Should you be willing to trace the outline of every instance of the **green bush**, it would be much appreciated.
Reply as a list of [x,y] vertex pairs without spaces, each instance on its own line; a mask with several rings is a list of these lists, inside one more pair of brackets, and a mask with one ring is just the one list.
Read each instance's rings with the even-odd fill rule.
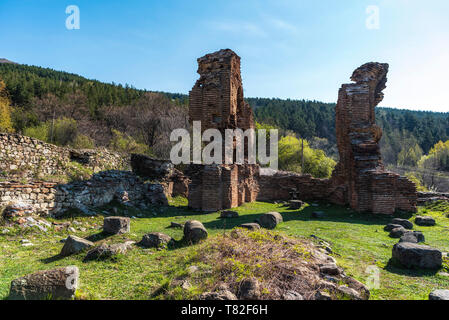
[[49,128],[48,123],[43,123],[39,125],[38,126],[26,128],[23,133],[26,137],[27,136],[46,142],[48,142],[49,138],[48,133],[49,135]]
[[150,154],[150,148],[146,145],[142,143],[137,142],[134,138],[117,130],[112,129],[113,137],[110,142],[110,149],[118,152],[125,153],[133,153],[146,154]]
[[79,134],[78,134],[73,142],[71,146],[76,149],[93,149],[95,148],[95,144],[94,140],[85,135]]

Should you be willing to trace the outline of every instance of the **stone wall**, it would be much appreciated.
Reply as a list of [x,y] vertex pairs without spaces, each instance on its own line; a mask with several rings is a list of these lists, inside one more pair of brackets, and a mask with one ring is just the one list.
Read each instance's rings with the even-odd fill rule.
[[152,203],[166,205],[167,201],[164,188],[159,184],[145,183],[132,172],[110,170],[93,175],[91,180],[75,182],[67,184],[61,184],[42,182],[35,182],[23,184],[11,182],[0,182],[0,206],[6,206],[11,203],[23,203],[31,205],[36,212],[42,215],[57,214],[71,208],[77,208],[88,214],[92,208],[104,205],[109,203],[114,199],[124,203],[136,204],[137,203]]
[[0,133],[0,176],[4,179],[29,179],[36,180],[45,178],[49,176],[62,175],[66,175],[68,168],[68,164],[73,161],[79,163],[86,168],[90,169],[94,172],[98,172],[102,170],[117,169],[129,169],[129,159],[125,156],[110,152],[106,149],[90,150],[76,150],[60,147],[42,142],[36,139],[15,134]]

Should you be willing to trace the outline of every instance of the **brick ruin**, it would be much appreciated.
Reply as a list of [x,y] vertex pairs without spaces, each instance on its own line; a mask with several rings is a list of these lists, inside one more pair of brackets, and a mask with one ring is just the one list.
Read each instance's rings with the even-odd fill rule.
[[[198,59],[198,68],[199,78],[189,94],[189,120],[191,124],[195,121],[201,121],[201,131],[214,128],[219,130],[224,138],[226,129],[234,129],[238,128],[245,130],[255,127],[252,109],[244,99],[240,68],[240,57],[231,50],[227,49],[206,55]],[[255,201],[258,191],[257,177],[258,173],[258,165],[191,165],[189,169],[189,176],[191,180],[188,193],[189,207],[204,211],[213,211],[240,206],[245,202]]]
[[[368,63],[355,70],[351,78],[354,83],[343,85],[340,90],[336,110],[336,121],[337,141],[340,159],[331,179],[317,179],[309,175],[263,169],[256,165],[191,165],[188,174],[191,180],[188,193],[189,207],[204,211],[215,211],[235,207],[247,202],[297,199],[312,200],[323,200],[342,205],[348,205],[356,211],[383,214],[392,214],[397,210],[416,211],[417,193],[414,183],[399,175],[385,170],[382,161],[379,144],[383,132],[375,123],[375,108],[383,99],[382,89],[386,88],[388,64]],[[190,122],[201,121],[202,131],[211,128],[219,129],[223,134],[225,129],[243,129],[254,128],[253,114],[250,107],[244,100],[240,69],[240,58],[232,51],[228,49],[209,54],[198,59],[200,77],[190,93]]]
[[333,198],[335,203],[348,204],[355,210],[361,212],[367,211],[377,213],[392,214],[395,210],[416,211],[417,196],[415,183],[395,173],[386,171],[382,162],[379,143],[382,135],[382,129],[375,124],[375,108],[383,99],[382,90],[386,88],[388,64],[374,63],[368,63],[355,70],[351,78],[355,83],[345,84],[340,88],[336,110],[336,134],[340,160],[333,174],[331,181],[335,193]]

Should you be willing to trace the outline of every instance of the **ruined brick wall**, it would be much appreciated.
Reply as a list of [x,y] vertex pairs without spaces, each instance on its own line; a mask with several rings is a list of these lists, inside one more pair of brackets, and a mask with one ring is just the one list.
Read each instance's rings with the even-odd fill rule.
[[[240,68],[240,57],[231,50],[227,49],[210,54],[198,59],[198,71],[200,78],[189,94],[189,119],[191,124],[195,121],[201,121],[202,132],[208,129],[214,128],[220,130],[224,139],[226,129],[234,129],[238,128],[244,130],[255,127],[252,110],[249,105],[244,99]],[[188,199],[190,208],[206,211],[215,211],[223,209],[236,207],[246,202],[255,201],[258,191],[257,175],[259,166],[251,165],[192,165],[189,174],[190,179]],[[236,146],[234,141],[234,151]]]
[[308,174],[300,174],[291,172],[277,171],[266,169],[261,169],[258,181],[260,190],[257,196],[257,201],[264,201],[287,200],[295,199],[310,200],[323,200],[328,198],[330,186],[330,180],[326,179],[317,179]]
[[351,78],[355,83],[343,85],[340,90],[336,110],[336,125],[337,141],[340,158],[332,178],[332,184],[329,197],[335,202],[341,204],[348,204],[357,211],[367,211],[375,213],[391,214],[397,209],[409,211],[416,211],[416,188],[413,183],[397,174],[385,171],[382,161],[379,143],[383,131],[375,124],[375,108],[383,98],[382,90],[386,87],[388,64],[372,63],[367,63],[354,71]]
[[195,85],[189,93],[189,120],[191,124],[194,121],[201,121],[202,131],[212,128],[218,129],[224,134],[224,129],[232,129],[239,128],[245,130],[249,128],[254,128],[254,123],[252,110],[247,102],[244,101],[243,90],[240,69],[240,57],[231,50],[225,49],[214,53],[208,54],[198,59],[198,72],[200,76]]
[[231,165],[191,165],[189,169],[189,175],[191,179],[189,186],[188,200],[190,208],[203,211],[210,212],[237,207],[246,202],[251,202],[255,201],[259,190],[258,179],[257,181],[259,167],[256,165],[240,165],[235,164]]
[[49,176],[58,175],[65,175],[68,168],[68,163],[72,161],[79,163],[95,172],[112,169],[129,169],[129,158],[123,155],[111,152],[105,149],[89,150],[76,150],[60,147],[32,138],[15,134],[0,133],[0,176],[4,179],[41,179]]

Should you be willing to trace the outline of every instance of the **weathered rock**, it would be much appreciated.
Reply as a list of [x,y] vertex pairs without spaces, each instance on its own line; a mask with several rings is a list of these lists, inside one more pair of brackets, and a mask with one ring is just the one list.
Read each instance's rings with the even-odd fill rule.
[[184,227],[184,236],[185,240],[194,243],[196,243],[208,237],[208,233],[206,229],[202,223],[198,221],[194,220],[193,220],[186,222],[186,223]]
[[78,286],[79,276],[79,269],[75,266],[70,266],[68,267],[44,271],[40,271],[12,281],[9,295],[9,299],[14,300],[45,300],[47,299],[62,300],[72,299]]
[[284,299],[282,300],[304,300],[303,296],[297,292],[292,290],[288,290],[287,292],[283,294],[282,298]]
[[120,234],[129,233],[130,231],[130,218],[126,217],[120,217],[117,216],[113,217],[108,217],[104,218],[103,230],[105,233],[114,234]]
[[420,226],[433,226],[436,224],[435,219],[429,216],[416,216],[415,220],[415,224],[416,224]]
[[228,210],[226,211],[222,211],[220,215],[220,218],[238,218],[239,216],[238,212],[234,211],[230,211]]
[[304,202],[300,200],[291,200],[290,199],[289,204],[290,209],[301,209],[301,208],[304,204]]
[[110,245],[106,244],[102,244],[99,246],[94,248],[89,251],[84,259],[84,261],[98,260],[102,260],[111,258],[118,254],[126,254],[131,247],[134,243],[133,241],[129,241],[121,244],[114,244]]
[[184,228],[184,225],[180,223],[172,222],[171,221],[170,228]]
[[339,286],[337,289],[338,292],[346,297],[349,297],[350,299],[357,300],[361,300],[361,297],[359,293],[355,289],[347,287],[348,286]]
[[70,235],[66,240],[60,254],[62,256],[67,256],[78,253],[91,247],[94,246],[94,243],[85,239]]
[[246,223],[239,226],[239,227],[247,229],[252,231],[260,229],[262,227],[257,223]]
[[265,228],[270,229],[274,229],[277,225],[283,221],[282,215],[280,213],[276,212],[270,212],[264,214],[260,216],[258,220],[260,225]]
[[155,233],[150,233],[143,236],[142,240],[139,242],[139,246],[140,245],[147,248],[161,248],[166,247],[173,243],[173,238],[165,234],[157,232],[153,232]]
[[355,279],[351,277],[344,277],[342,280],[347,286],[357,291],[362,299],[367,300],[370,298],[370,292],[367,286]]
[[399,238],[407,232],[407,231],[403,226],[396,228],[390,231],[390,232],[389,236],[393,238]]
[[329,263],[330,264],[325,264],[321,266],[320,267],[320,272],[327,275],[340,275],[341,272],[337,265]]
[[384,231],[390,232],[391,231],[394,229],[403,227],[403,226],[398,224],[394,224],[390,223],[391,224],[387,224],[384,228]]
[[227,290],[222,290],[224,291],[211,292],[207,292],[200,295],[199,300],[214,300],[223,301],[238,300],[236,296],[231,292]]
[[413,229],[413,223],[411,221],[404,219],[399,218],[395,218],[393,219],[392,219],[391,223],[394,224],[403,226],[406,229]]
[[407,242],[414,243],[425,242],[425,239],[423,234],[421,233],[423,232],[415,231],[408,231],[402,235],[399,241],[400,242]]
[[258,300],[260,297],[261,292],[260,291],[260,285],[259,281],[255,278],[250,278],[243,280],[241,284],[240,285],[239,294],[239,298],[243,300]]
[[430,293],[429,296],[429,300],[449,300],[449,290],[445,290],[439,289],[440,290],[435,290]]
[[439,269],[442,264],[442,254],[439,250],[432,248],[428,246],[422,245],[406,242],[401,242],[394,245],[392,253],[393,259],[394,259],[401,263],[404,267],[409,268],[435,269]]

